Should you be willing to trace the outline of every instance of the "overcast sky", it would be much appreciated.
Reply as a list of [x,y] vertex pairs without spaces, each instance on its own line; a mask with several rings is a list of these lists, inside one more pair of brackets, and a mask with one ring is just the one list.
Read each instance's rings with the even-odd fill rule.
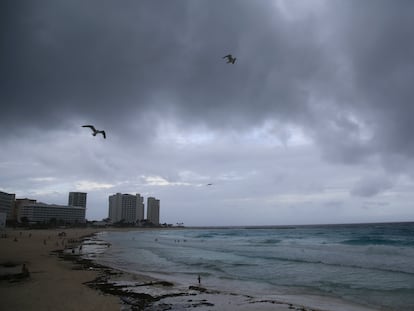
[[[118,192],[153,196],[161,200],[161,222],[191,225],[273,225],[401,221],[414,221],[414,1],[348,0],[284,0],[252,0],[88,1],[81,0],[17,1],[0,1],[0,190],[47,203],[67,204],[69,191],[88,192],[87,216],[89,220],[108,217],[108,196]],[[100,136],[93,137],[84,124],[91,124],[106,131],[107,139]],[[230,53],[237,58],[235,65],[229,64],[222,57]]]

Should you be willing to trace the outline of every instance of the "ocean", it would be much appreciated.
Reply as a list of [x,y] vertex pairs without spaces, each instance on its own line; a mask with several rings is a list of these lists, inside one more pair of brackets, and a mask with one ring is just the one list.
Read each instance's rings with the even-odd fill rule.
[[330,298],[379,310],[414,310],[414,223],[376,223],[366,224],[269,227],[192,228],[129,231],[125,232],[101,232],[97,238],[112,244],[109,248],[103,247],[98,251],[94,251],[94,260],[109,266],[134,273],[144,274],[184,284],[195,284],[199,275],[204,286],[254,295],[266,295],[275,294],[291,297],[319,297]]

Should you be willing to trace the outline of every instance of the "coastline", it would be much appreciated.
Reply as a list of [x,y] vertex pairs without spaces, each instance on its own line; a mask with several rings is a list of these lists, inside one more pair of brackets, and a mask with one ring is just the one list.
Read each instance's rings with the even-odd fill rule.
[[[341,302],[323,302],[318,306],[307,307],[303,304],[307,297],[281,297],[276,295],[257,297],[235,291],[225,292],[195,284],[185,286],[143,275],[123,271],[96,263],[93,259],[86,259],[81,256],[78,249],[84,239],[97,240],[92,236],[108,229],[80,229],[20,230],[7,229],[8,237],[0,239],[0,264],[2,268],[1,275],[7,270],[17,273],[24,263],[30,271],[30,277],[17,280],[0,280],[0,300],[5,310],[155,310],[230,310],[269,310],[282,311],[295,310],[308,311],[351,310],[360,311],[373,310],[357,306],[341,305]],[[66,233],[65,237],[57,236],[62,230]],[[13,267],[6,268],[5,264]]]

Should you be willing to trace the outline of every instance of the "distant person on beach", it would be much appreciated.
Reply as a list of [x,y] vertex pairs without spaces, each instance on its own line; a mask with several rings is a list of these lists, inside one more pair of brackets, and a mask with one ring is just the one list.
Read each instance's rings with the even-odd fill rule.
[[23,264],[22,266],[22,270],[21,272],[23,277],[29,277],[30,275],[29,271],[26,265],[27,264]]
[[201,277],[202,276],[198,275],[198,283],[200,286],[201,282]]

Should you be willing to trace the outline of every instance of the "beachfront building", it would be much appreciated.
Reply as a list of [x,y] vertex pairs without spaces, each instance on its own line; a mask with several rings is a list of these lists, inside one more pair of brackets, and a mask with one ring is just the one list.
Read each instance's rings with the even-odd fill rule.
[[122,221],[125,223],[138,223],[144,219],[144,208],[143,197],[139,194],[134,195],[117,193],[116,194],[109,196],[109,213],[108,217],[113,223]]
[[6,214],[6,219],[9,220],[13,219],[14,218],[13,215],[15,198],[15,194],[12,194],[0,191],[0,213],[2,213]]
[[68,203],[69,206],[76,206],[86,208],[87,197],[87,193],[81,192],[69,192],[69,196]]
[[19,198],[15,200],[14,215],[16,221],[20,222],[20,212],[22,207],[26,205],[36,204],[34,203],[38,202],[34,199],[23,198]]
[[157,199],[153,197],[148,197],[147,200],[147,221],[155,225],[159,225],[160,223],[160,200]]
[[57,205],[53,204],[49,204],[38,202],[28,202],[26,203],[22,202],[18,209],[18,222],[26,221],[29,223],[48,223],[52,222],[70,224],[76,224],[85,223],[85,214],[86,210],[84,207],[70,206]]

